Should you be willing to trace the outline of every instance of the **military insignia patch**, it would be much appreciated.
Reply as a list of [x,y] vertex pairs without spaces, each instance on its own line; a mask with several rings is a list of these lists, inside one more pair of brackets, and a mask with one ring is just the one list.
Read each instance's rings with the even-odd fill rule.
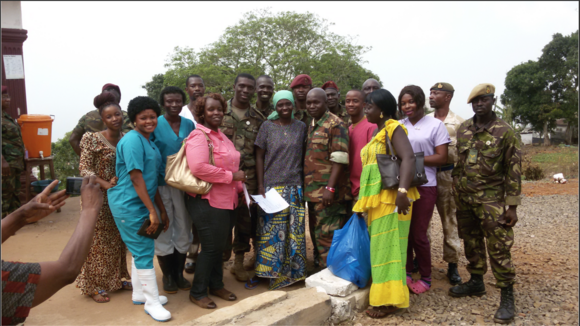
[[443,86],[440,82],[438,85],[438,88],[442,88]]
[[491,93],[491,90],[489,86],[486,86],[486,93],[489,94]]

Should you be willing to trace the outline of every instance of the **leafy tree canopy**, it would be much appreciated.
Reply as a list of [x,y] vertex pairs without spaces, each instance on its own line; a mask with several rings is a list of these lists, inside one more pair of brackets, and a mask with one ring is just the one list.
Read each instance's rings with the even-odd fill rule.
[[[162,86],[172,85],[184,88],[187,76],[197,74],[203,77],[206,85],[206,91],[221,93],[226,99],[233,97],[233,81],[238,73],[249,73],[256,77],[266,74],[272,77],[276,91],[286,89],[296,75],[305,73],[311,76],[315,87],[319,87],[328,80],[333,80],[341,90],[341,96],[343,100],[347,90],[355,88],[360,89],[364,81],[369,78],[380,80],[378,76],[361,66],[364,62],[362,56],[372,48],[354,44],[357,40],[349,36],[345,37],[333,33],[328,29],[335,24],[310,13],[281,12],[275,15],[267,8],[246,13],[236,25],[228,27],[222,36],[215,42],[197,52],[188,47],[176,47],[166,63],[168,70],[164,75]],[[149,96],[153,95],[156,84],[160,79],[157,74],[145,87]]]
[[66,186],[66,177],[80,176],[79,168],[79,156],[74,151],[68,141],[72,132],[72,130],[64,135],[64,137],[51,144],[51,150],[54,162],[53,161],[56,177],[61,183],[58,189],[64,189]]
[[568,36],[563,36],[558,33],[553,35],[553,40],[544,47],[542,56],[536,61],[529,61],[516,66],[509,71],[505,80],[506,89],[501,96],[501,103],[512,108],[511,115],[515,122],[524,125],[531,124],[533,130],[543,133],[547,144],[547,133],[554,128],[556,119],[566,118],[570,125],[578,126],[578,31]]

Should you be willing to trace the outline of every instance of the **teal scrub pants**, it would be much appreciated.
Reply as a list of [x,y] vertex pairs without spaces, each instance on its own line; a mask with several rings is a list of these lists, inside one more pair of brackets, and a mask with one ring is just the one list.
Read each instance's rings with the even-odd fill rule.
[[131,253],[135,261],[136,269],[150,269],[154,268],[153,261],[155,250],[154,240],[150,238],[138,235],[137,233],[144,221],[150,217],[148,215],[143,217],[137,218],[132,217],[128,218],[122,218],[114,217],[115,222],[121,235],[122,239]]

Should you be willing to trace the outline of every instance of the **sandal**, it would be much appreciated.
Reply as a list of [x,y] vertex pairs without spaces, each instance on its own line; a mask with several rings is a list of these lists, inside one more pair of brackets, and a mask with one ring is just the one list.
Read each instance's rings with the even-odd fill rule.
[[[108,298],[108,293],[107,293],[103,290],[99,290],[101,291],[95,291],[95,293],[89,296],[96,302],[99,303],[108,303],[110,300],[109,296]],[[97,296],[99,296],[105,300],[99,300],[98,301]]]
[[368,316],[372,318],[383,318],[390,314],[395,313],[400,308],[393,306],[381,306],[379,307],[373,307],[370,309],[365,311]]
[[208,297],[205,297],[199,300],[197,300],[190,295],[189,294],[189,298],[191,302],[195,304],[204,309],[214,309],[217,307],[215,303]]
[[128,290],[132,291],[133,290],[132,283],[131,281],[123,281],[122,284],[122,289],[124,290]]
[[209,294],[217,296],[224,300],[229,301],[235,301],[237,298],[234,293],[233,293],[229,291],[224,288],[217,290],[211,290],[210,288]]
[[245,283],[244,287],[248,290],[252,290],[256,288],[260,282],[260,279],[257,277],[252,277]]
[[418,294],[424,293],[430,289],[430,285],[426,283],[426,282],[422,280],[417,280],[419,281],[415,281],[409,284],[407,284],[409,288],[413,293]]

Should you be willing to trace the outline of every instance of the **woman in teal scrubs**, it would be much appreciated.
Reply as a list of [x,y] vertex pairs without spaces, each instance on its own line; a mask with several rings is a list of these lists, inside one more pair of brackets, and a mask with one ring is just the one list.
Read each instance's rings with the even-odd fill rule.
[[[192,222],[185,205],[184,192],[166,184],[163,176],[159,176],[158,191],[165,207],[169,220],[169,229],[160,235],[155,241],[155,253],[163,274],[162,280],[165,293],[176,293],[179,289],[188,291],[191,287],[191,283],[182,276],[185,265],[187,252],[193,240],[192,227]],[[195,128],[193,121],[179,115],[186,100],[186,95],[180,88],[173,86],[167,86],[161,91],[160,102],[165,111],[164,115],[159,117],[157,127],[151,135],[151,140],[159,148],[164,168],[166,164],[167,156],[175,154],[180,150],[182,143]]]
[[[153,264],[154,249],[154,239],[137,235],[139,229],[146,219],[150,220],[151,224],[147,230],[148,235],[154,233],[162,222],[166,232],[169,223],[165,208],[158,192],[158,178],[164,175],[164,168],[159,150],[150,137],[157,125],[157,119],[160,114],[160,108],[156,101],[148,97],[139,96],[129,102],[128,115],[135,128],[129,132],[119,141],[116,151],[116,174],[118,178],[117,186],[108,190],[109,204],[113,216],[122,238],[132,255],[133,302],[138,305],[144,302],[135,299],[145,297],[145,311],[156,321],[168,321],[172,315],[161,305],[167,302],[166,297],[159,297]],[[153,203],[154,201],[160,211],[159,216]]]

